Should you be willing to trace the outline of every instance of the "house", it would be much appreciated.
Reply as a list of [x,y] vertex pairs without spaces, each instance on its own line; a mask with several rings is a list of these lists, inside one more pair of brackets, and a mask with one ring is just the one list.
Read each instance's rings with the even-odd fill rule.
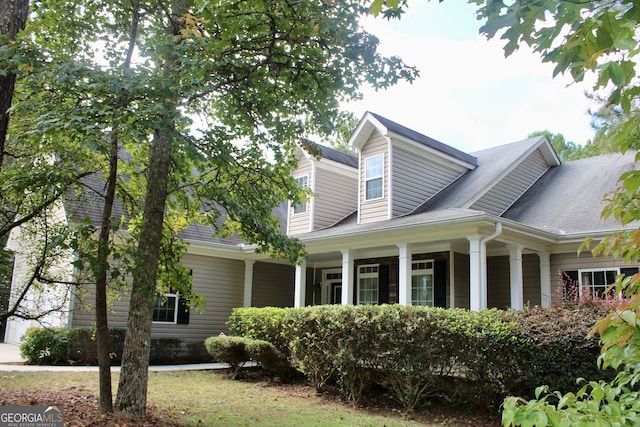
[[[614,219],[602,220],[603,196],[616,187],[620,173],[637,167],[634,153],[605,155],[562,164],[545,136],[532,138],[467,154],[374,113],[366,113],[354,131],[349,143],[359,153],[356,157],[319,145],[320,156],[310,155],[307,145],[297,148],[298,167],[294,175],[300,186],[311,189],[315,196],[306,202],[281,208],[282,230],[302,240],[309,255],[301,265],[295,267],[260,254],[237,239],[212,238],[208,228],[192,225],[182,236],[190,243],[182,262],[192,273],[194,290],[206,297],[204,312],[185,310],[178,294],[167,294],[154,309],[154,337],[181,337],[187,342],[196,342],[226,329],[225,322],[234,306],[301,306],[321,304],[374,304],[391,303],[479,309],[493,307],[522,309],[526,304],[548,306],[565,291],[561,274],[577,283],[581,293],[600,295],[619,273],[638,272],[638,267],[610,257],[593,258],[588,252],[576,253],[586,237],[600,238],[622,228]],[[81,309],[94,299],[72,295],[68,326],[93,326],[93,312]],[[113,304],[110,326],[125,326],[128,301],[126,294]],[[16,340],[17,332],[5,339]]]

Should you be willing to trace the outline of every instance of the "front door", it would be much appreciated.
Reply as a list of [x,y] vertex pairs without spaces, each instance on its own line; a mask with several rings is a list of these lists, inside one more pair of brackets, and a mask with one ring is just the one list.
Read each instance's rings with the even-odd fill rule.
[[342,304],[342,282],[333,282],[335,283],[331,283],[331,304]]

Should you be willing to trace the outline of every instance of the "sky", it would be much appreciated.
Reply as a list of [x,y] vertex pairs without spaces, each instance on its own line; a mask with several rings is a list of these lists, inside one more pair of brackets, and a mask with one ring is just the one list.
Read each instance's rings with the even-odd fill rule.
[[506,59],[503,50],[504,41],[487,39],[478,33],[481,23],[475,17],[475,6],[460,0],[439,1],[413,0],[401,20],[388,21],[378,17],[364,20],[365,29],[380,39],[380,50],[383,55],[399,55],[407,64],[417,66],[421,75],[413,84],[401,83],[384,91],[364,90],[364,100],[345,104],[345,109],[354,113],[359,118],[367,111],[371,111],[428,136],[466,152],[470,152],[521,140],[533,131],[546,130],[563,134],[567,141],[584,144],[593,137],[588,110],[592,105],[584,94],[592,87],[586,83],[578,84],[561,75],[552,78],[553,64],[543,64],[540,56],[524,46]]

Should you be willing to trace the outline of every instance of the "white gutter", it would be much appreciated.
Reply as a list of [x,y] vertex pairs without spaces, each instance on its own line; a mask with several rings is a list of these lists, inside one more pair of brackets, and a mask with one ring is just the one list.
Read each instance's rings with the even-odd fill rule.
[[491,241],[495,239],[502,234],[502,225],[500,222],[496,222],[495,227],[495,232],[492,234],[481,239],[480,244],[481,273],[480,279],[481,283],[480,289],[481,291],[480,299],[481,303],[481,308],[487,308],[487,273],[486,250],[486,244]]

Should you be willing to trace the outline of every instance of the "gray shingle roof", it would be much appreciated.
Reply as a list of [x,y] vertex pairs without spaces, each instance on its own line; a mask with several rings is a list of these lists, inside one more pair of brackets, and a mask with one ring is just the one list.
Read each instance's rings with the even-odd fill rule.
[[322,157],[354,168],[358,168],[358,158],[349,154],[318,144],[321,150]]
[[[101,173],[96,173],[85,177],[82,181],[83,191],[72,191],[65,198],[65,207],[68,219],[72,222],[80,222],[88,218],[95,226],[99,227],[101,222],[104,199],[103,198],[105,182]],[[188,240],[212,243],[235,245],[242,243],[242,239],[236,235],[228,238],[223,238],[218,236],[214,236],[216,228],[212,226],[207,226],[200,224],[191,224],[179,233],[180,237]],[[129,219],[126,211],[120,202],[116,200],[113,207],[112,217]],[[286,206],[281,206],[275,211],[276,215],[280,218],[282,226],[282,230],[286,230]],[[221,218],[218,222],[221,225],[225,218]]]
[[457,159],[473,165],[477,167],[477,161],[475,157],[436,140],[413,130],[399,124],[380,115],[371,112],[367,112],[377,120],[391,132],[401,135],[419,143]]
[[545,137],[537,137],[479,151],[473,153],[477,161],[477,167],[465,174],[415,211],[415,213],[419,213],[434,209],[461,208],[471,199],[484,189],[503,172]]
[[604,155],[568,162],[552,168],[513,205],[504,213],[502,217],[533,227],[556,233],[583,233],[612,231],[621,227],[615,219],[601,220],[601,213],[606,204],[603,200],[604,195],[616,188],[619,177],[623,172],[639,167],[635,162],[635,153],[629,152],[623,155],[618,153]]

